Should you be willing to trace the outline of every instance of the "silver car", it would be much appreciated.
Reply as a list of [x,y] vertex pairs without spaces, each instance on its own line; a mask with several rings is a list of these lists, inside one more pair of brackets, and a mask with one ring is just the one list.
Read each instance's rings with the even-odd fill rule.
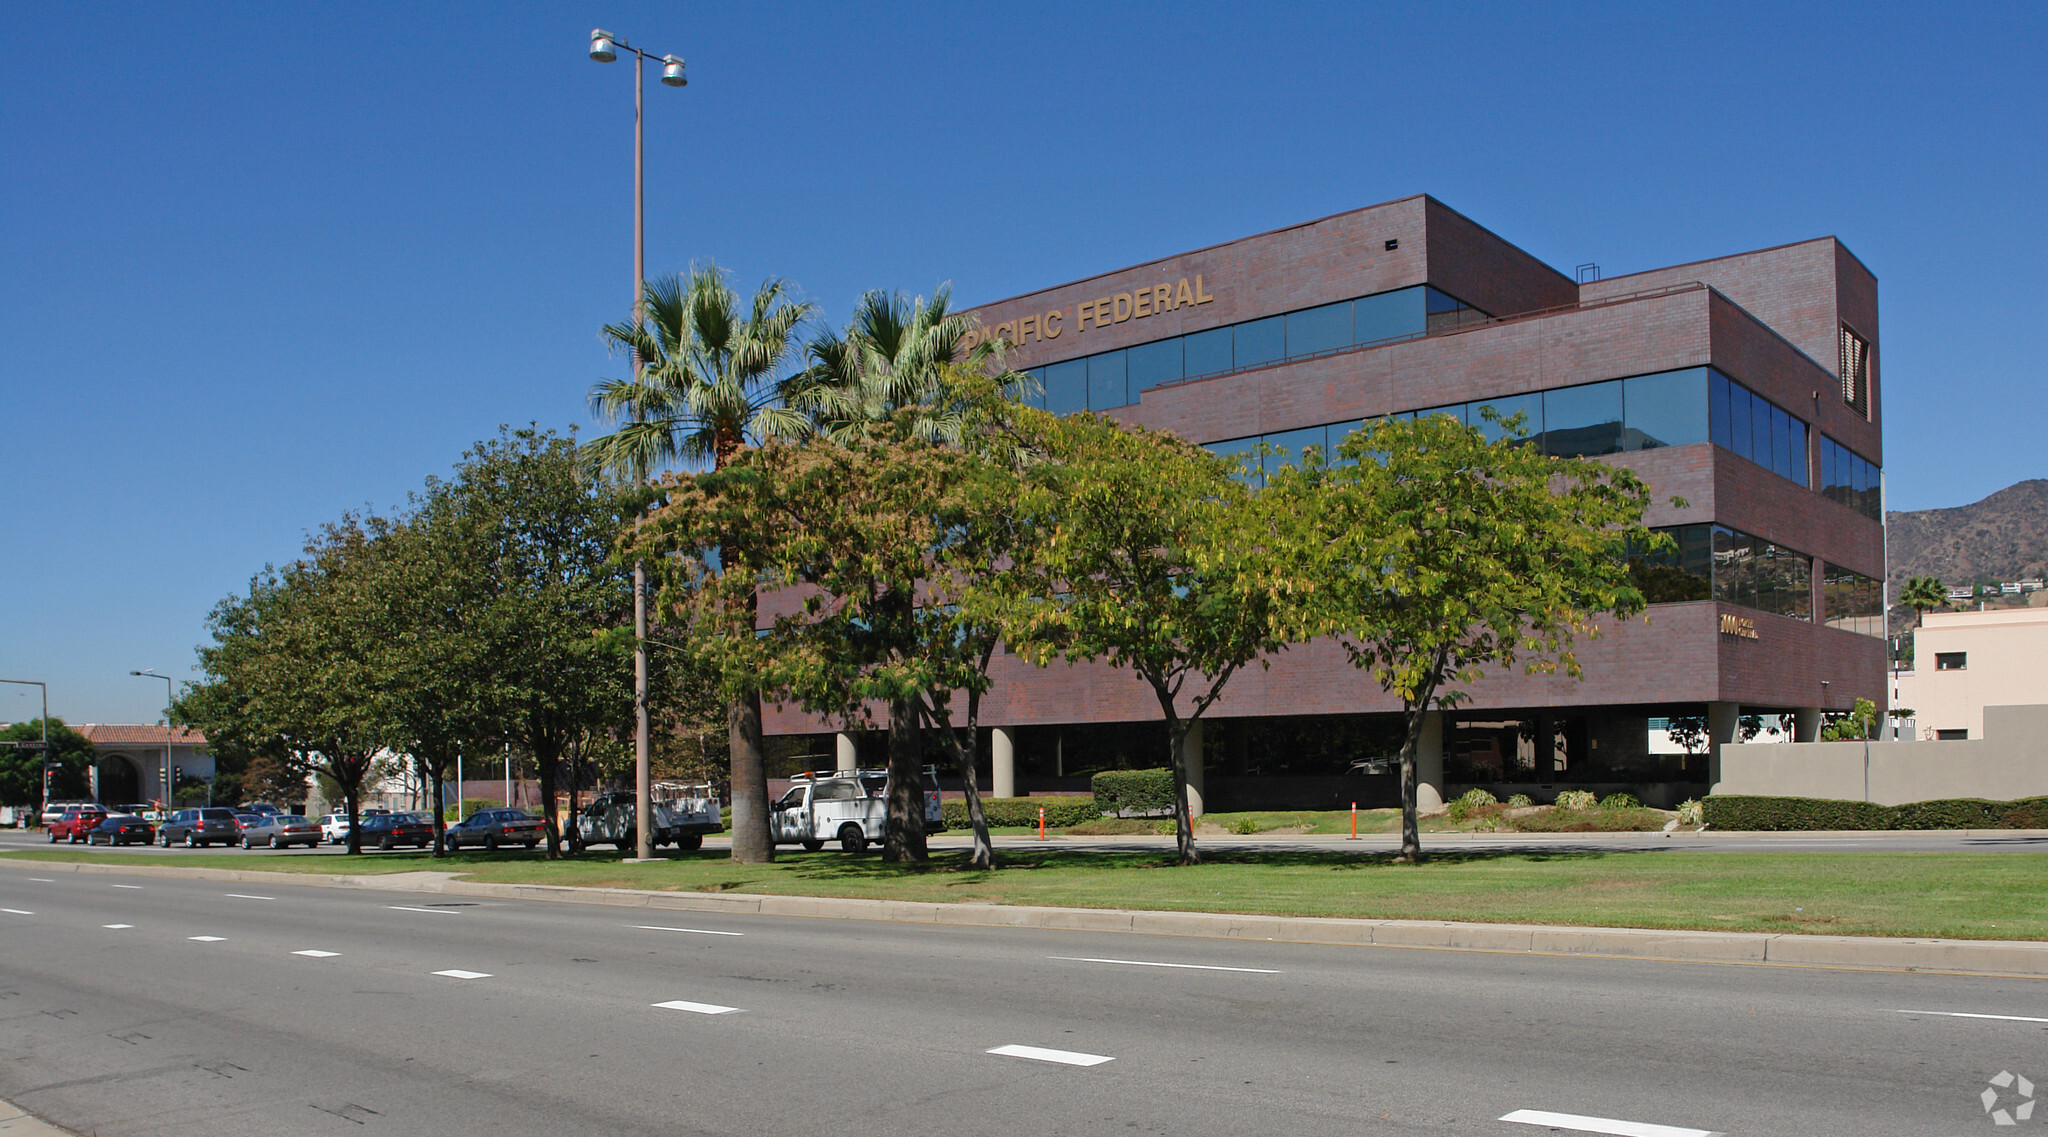
[[320,824],[303,816],[287,814],[265,814],[256,822],[243,821],[240,845],[245,849],[251,849],[261,844],[273,849],[286,848],[296,844],[312,849],[320,843],[323,829]]

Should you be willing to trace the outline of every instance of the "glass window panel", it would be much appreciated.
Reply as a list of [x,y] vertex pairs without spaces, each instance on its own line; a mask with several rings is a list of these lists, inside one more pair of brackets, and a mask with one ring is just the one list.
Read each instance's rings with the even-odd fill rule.
[[1630,378],[1623,381],[1625,419],[1624,450],[1638,450],[1682,445],[1709,441],[1708,385],[1706,368],[1693,369]]
[[1265,435],[1265,442],[1275,449],[1264,458],[1263,467],[1264,474],[1269,478],[1283,465],[1301,465],[1304,447],[1325,447],[1327,434],[1326,427],[1318,426]]
[[1531,438],[1541,437],[1544,427],[1544,417],[1541,393],[1487,400],[1473,403],[1469,422],[1480,427],[1489,442],[1498,440],[1507,433],[1501,425],[1486,420],[1480,412],[1487,406],[1494,408],[1502,419],[1511,419],[1517,414],[1524,415],[1521,430]]
[[1042,410],[1046,408],[1046,368],[1032,368],[1026,373],[1031,377],[1033,389],[1025,392],[1022,399],[1026,404]]
[[1286,351],[1285,319],[1281,315],[1242,323],[1235,326],[1234,367],[1243,368],[1274,362],[1284,358]]
[[1639,550],[1631,555],[1629,566],[1633,583],[1649,603],[1667,603],[1705,600],[1711,596],[1711,525],[1700,524],[1657,530],[1675,541],[1676,549],[1655,551]]
[[1425,288],[1419,286],[1360,299],[1354,302],[1354,343],[1366,344],[1419,335],[1426,331]]
[[1467,404],[1460,403],[1428,408],[1414,412],[1417,417],[1435,414],[1442,414],[1452,417],[1461,423],[1469,423],[1469,408]]
[[1712,442],[1727,449],[1733,449],[1732,441],[1730,411],[1730,381],[1718,371],[1709,369],[1712,425]]
[[1349,435],[1363,426],[1363,420],[1351,420],[1344,422],[1329,424],[1326,428],[1326,452],[1332,465],[1342,464],[1346,461],[1338,456],[1338,450]]
[[1730,397],[1730,416],[1731,450],[1742,457],[1751,459],[1753,431],[1751,420],[1751,396],[1747,389],[1731,381],[1729,385]]
[[1787,479],[1795,480],[1791,442],[1791,420],[1789,415],[1782,410],[1774,407],[1772,417],[1774,454],[1773,469]]
[[1619,380],[1543,391],[1543,445],[1546,453],[1566,457],[1601,455],[1621,452],[1622,446],[1623,416],[1623,385]]
[[1755,577],[1749,535],[1716,525],[1713,535],[1713,590],[1715,599],[1722,602],[1754,607],[1756,595]]
[[1821,441],[1821,483],[1823,494],[1827,496],[1833,496],[1833,490],[1837,484],[1836,465],[1837,450],[1832,441],[1824,437]]
[[1788,477],[1800,486],[1804,487],[1809,484],[1808,470],[1807,429],[1805,422],[1788,416],[1790,467]]
[[1161,384],[1178,382],[1183,378],[1182,363],[1182,337],[1177,336],[1162,341],[1130,347],[1127,352],[1127,386],[1133,402],[1138,401],[1136,396],[1143,389]]
[[1132,401],[1126,394],[1126,351],[1117,350],[1088,357],[1088,409],[1099,411],[1126,405]]
[[1349,346],[1352,342],[1352,302],[1346,301],[1288,314],[1285,318],[1286,354],[1291,357],[1312,354]]
[[1046,378],[1046,409],[1055,414],[1064,415],[1087,410],[1088,361],[1084,358],[1049,365],[1045,368]]
[[1258,462],[1251,452],[1256,445],[1261,442],[1263,436],[1252,436],[1234,440],[1207,444],[1207,449],[1223,457],[1239,459],[1240,463],[1239,479],[1255,487],[1262,485],[1262,478]]
[[1190,334],[1183,337],[1184,374],[1189,378],[1233,369],[1232,330],[1229,326]]

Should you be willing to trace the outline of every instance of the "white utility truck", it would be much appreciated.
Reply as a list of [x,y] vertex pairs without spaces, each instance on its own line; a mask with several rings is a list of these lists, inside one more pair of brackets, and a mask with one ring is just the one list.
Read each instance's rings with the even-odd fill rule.
[[[838,771],[820,771],[795,775],[794,784],[772,807],[770,821],[772,838],[776,844],[799,844],[811,852],[821,849],[828,840],[837,840],[844,852],[862,853],[871,842],[880,841],[887,830],[886,769],[863,769]],[[927,765],[923,772],[924,821],[927,834],[944,830],[936,768]]]

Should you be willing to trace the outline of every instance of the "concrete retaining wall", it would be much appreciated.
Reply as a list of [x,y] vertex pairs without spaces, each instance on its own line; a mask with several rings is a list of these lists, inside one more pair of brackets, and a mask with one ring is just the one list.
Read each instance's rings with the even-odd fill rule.
[[1976,798],[2001,801],[2048,795],[2048,705],[1986,707],[1984,738],[1950,741],[1792,743],[1771,745],[1723,745],[1720,750],[1721,778],[1712,793],[1859,800],[1889,805],[1948,798]]

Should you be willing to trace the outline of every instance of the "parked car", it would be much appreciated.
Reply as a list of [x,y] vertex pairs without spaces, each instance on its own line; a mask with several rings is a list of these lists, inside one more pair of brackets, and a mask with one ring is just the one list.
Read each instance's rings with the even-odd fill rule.
[[275,816],[285,815],[286,811],[273,804],[265,802],[244,803],[236,807],[237,813],[251,813]]
[[303,816],[290,814],[256,815],[261,819],[253,824],[243,823],[240,842],[243,849],[252,849],[260,844],[273,849],[287,848],[296,843],[310,849],[319,844],[323,831],[319,824]]
[[[656,783],[651,796],[653,828],[652,845],[658,848],[673,841],[680,849],[700,849],[704,834],[722,830],[721,806],[711,786],[702,784]],[[628,790],[602,794],[586,807],[577,819],[577,837],[583,845],[610,843],[624,851],[637,845],[637,796]]]
[[186,848],[203,847],[213,844],[227,844],[239,841],[240,831],[233,811],[225,807],[205,807],[175,810],[157,830],[157,843],[166,849],[176,842],[182,842]]
[[245,812],[237,810],[234,814],[234,819],[236,823],[238,834],[246,831],[250,828],[261,825],[265,819],[264,815]]
[[344,813],[329,813],[320,817],[318,823],[321,829],[322,839],[328,843],[338,845],[346,842],[349,826],[348,816]]
[[40,824],[46,829],[59,820],[67,809],[75,807],[97,807],[98,803],[81,799],[63,801],[53,800],[46,804],[40,815]]
[[521,810],[504,808],[480,810],[461,822],[446,827],[443,839],[444,850],[452,853],[466,846],[495,850],[502,845],[517,844],[531,850],[544,838],[543,821]]
[[66,807],[56,819],[47,825],[49,841],[53,844],[62,838],[74,844],[85,841],[88,832],[109,816],[105,809],[95,804],[75,804]]
[[432,827],[409,815],[395,814],[381,814],[361,819],[362,834],[361,844],[367,846],[373,844],[380,849],[389,850],[402,845],[410,845],[424,849],[429,847],[433,840]]
[[86,834],[86,842],[89,846],[104,843],[111,847],[133,843],[150,844],[154,839],[155,828],[141,817],[131,814],[108,815]]

